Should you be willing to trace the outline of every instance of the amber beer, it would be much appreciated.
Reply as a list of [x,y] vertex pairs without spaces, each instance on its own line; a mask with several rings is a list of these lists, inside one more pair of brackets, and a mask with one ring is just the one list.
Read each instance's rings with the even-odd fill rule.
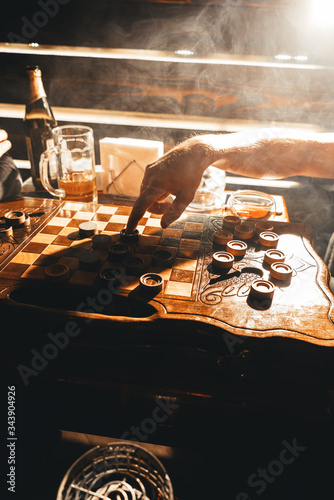
[[65,199],[76,201],[89,202],[96,201],[96,181],[95,177],[91,174],[86,174],[82,172],[76,172],[74,173],[66,173],[58,182],[59,188],[64,190],[65,194]]
[[[70,200],[84,202],[97,202],[97,197],[94,143],[93,132],[90,127],[78,125],[66,125],[54,128],[52,132],[54,142],[54,146],[47,149],[42,156],[40,165],[42,185],[53,195]],[[56,170],[56,175],[58,187],[57,190],[51,185],[49,171]]]

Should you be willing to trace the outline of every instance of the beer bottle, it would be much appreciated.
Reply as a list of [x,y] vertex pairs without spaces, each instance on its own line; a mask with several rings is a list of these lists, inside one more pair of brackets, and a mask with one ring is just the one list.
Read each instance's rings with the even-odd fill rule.
[[27,150],[28,158],[31,165],[31,174],[33,183],[36,189],[44,189],[40,179],[39,164],[41,155],[52,143],[52,130],[57,124],[52,111],[48,103],[47,97],[44,89],[41,72],[39,66],[29,66],[25,68],[29,79],[30,89],[29,98],[25,113],[24,122]]

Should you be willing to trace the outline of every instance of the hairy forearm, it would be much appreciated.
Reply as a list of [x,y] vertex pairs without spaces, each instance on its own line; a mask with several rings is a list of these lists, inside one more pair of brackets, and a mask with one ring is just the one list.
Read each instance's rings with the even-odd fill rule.
[[231,173],[257,178],[283,178],[295,175],[299,175],[328,178],[334,178],[334,134],[314,134],[307,133],[303,134],[276,129],[268,129],[268,132],[259,130],[254,132],[219,135],[210,134],[197,137],[205,146],[207,163],[212,164]]

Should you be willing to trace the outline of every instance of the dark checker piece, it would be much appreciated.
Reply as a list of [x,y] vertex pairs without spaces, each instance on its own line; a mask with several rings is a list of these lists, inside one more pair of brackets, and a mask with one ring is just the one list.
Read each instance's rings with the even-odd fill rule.
[[111,244],[112,240],[111,236],[107,234],[97,234],[99,235],[95,235],[92,239],[93,248],[100,250],[107,250]]
[[87,221],[80,224],[79,225],[79,235],[82,237],[87,237],[94,236],[97,232],[97,225],[95,222],[91,221]]
[[173,259],[173,254],[168,250],[157,250],[152,256],[152,264],[156,266],[164,267],[168,267],[172,265]]
[[139,238],[139,232],[137,229],[132,233],[127,233],[125,229],[122,229],[120,232],[120,241],[126,243],[134,243],[138,242]]
[[112,268],[104,268],[100,273],[100,277],[103,281],[108,282],[113,281],[116,286],[120,284],[121,282],[121,275],[118,269]]
[[5,219],[8,225],[17,227],[17,226],[23,225],[26,219],[26,215],[23,212],[19,211],[10,211],[5,214]]
[[53,283],[66,281],[68,279],[69,275],[69,269],[66,265],[60,264],[55,264],[48,266],[45,270],[45,277],[48,281]]
[[163,285],[164,281],[162,276],[158,274],[154,273],[149,273],[142,275],[140,278],[140,283],[143,290],[150,293],[156,293],[160,292],[163,288]]
[[30,226],[31,222],[30,217],[29,215],[25,214],[25,219],[23,225],[26,227]]
[[126,273],[131,274],[135,276],[140,276],[142,273],[145,265],[143,260],[139,257],[130,256],[130,257],[125,258],[123,262],[125,269]]
[[4,225],[0,225],[0,238],[12,236],[13,235],[13,231],[12,226]]
[[109,259],[112,260],[117,261],[121,261],[125,258],[130,255],[130,249],[127,245],[119,243],[117,243],[111,246],[110,246],[108,250],[109,254]]
[[88,251],[83,251],[79,256],[79,267],[84,270],[95,270],[99,268],[100,264],[100,257],[98,253],[90,251],[86,250]]

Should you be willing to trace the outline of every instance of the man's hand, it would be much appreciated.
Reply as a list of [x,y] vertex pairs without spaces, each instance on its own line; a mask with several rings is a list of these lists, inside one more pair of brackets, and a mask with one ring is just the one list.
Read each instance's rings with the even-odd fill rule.
[[[159,159],[147,166],[141,187],[140,194],[134,205],[127,224],[127,232],[133,232],[146,211],[157,214],[163,214],[160,225],[164,228],[180,217],[183,212],[192,200],[201,181],[204,171],[210,164],[210,152],[207,146],[199,141],[194,137],[174,148]],[[170,195],[176,196],[172,203],[164,200]]]
[[11,147],[11,143],[8,139],[8,136],[6,131],[2,129],[0,129],[0,159]]

